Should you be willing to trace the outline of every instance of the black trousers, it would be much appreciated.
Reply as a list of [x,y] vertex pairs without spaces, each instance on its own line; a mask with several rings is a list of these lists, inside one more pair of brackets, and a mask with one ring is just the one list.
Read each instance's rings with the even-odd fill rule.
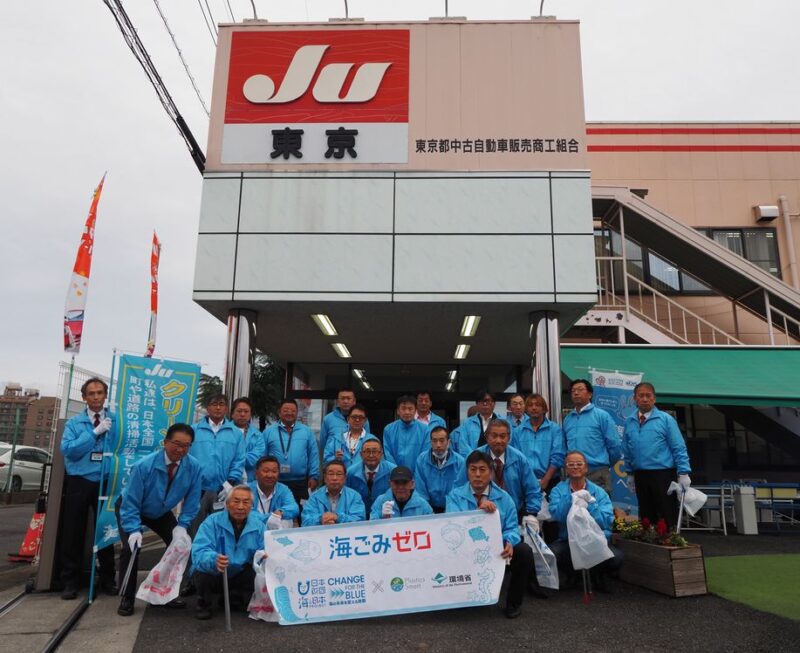
[[[228,575],[228,586],[232,604],[238,604],[243,608],[247,606],[254,590],[255,571],[249,563],[235,575]],[[211,607],[214,595],[219,595],[223,594],[222,574],[217,573],[213,574],[195,572],[192,577],[200,599],[206,606]]]
[[638,470],[634,472],[635,487],[639,512],[639,519],[646,517],[651,523],[656,524],[660,518],[664,518],[671,531],[676,527],[679,505],[676,493],[668,496],[667,491],[669,484],[677,479],[677,473],[675,468],[655,470]]
[[[99,482],[88,480],[82,476],[65,475],[64,485],[61,540],[60,545],[61,579],[65,586],[79,586],[84,549],[87,520],[91,514],[92,523],[96,523],[96,517],[99,492]],[[114,546],[108,546],[98,551],[97,557],[99,564],[101,581],[113,580],[114,572]]]
[[[171,510],[156,518],[150,518],[140,514],[141,525],[148,527],[160,537],[168,547],[171,542],[173,530],[178,523]],[[118,586],[122,589],[125,574],[132,555],[128,542],[129,533],[125,532],[122,526],[120,515],[121,498],[115,503],[115,512],[117,519],[122,546],[120,557],[119,579]],[[137,579],[139,554],[133,564],[128,584],[124,591],[124,596],[134,601],[137,588]]]
[[[566,574],[573,574],[575,571],[572,562],[568,540],[559,540],[548,545],[556,558],[558,568]],[[609,573],[617,571],[621,565],[623,560],[623,552],[615,546],[609,544],[609,548],[613,554],[613,558],[609,558],[591,569],[592,572],[600,572]]]
[[300,504],[301,500],[307,500],[309,496],[308,483],[308,479],[304,479],[302,480],[290,480],[282,481],[291,491],[295,500],[300,508],[302,514],[302,505]]
[[533,552],[525,542],[521,542],[513,547],[513,553],[509,567],[510,575],[507,597],[507,604],[510,606],[522,606],[527,584],[533,572],[534,566]]

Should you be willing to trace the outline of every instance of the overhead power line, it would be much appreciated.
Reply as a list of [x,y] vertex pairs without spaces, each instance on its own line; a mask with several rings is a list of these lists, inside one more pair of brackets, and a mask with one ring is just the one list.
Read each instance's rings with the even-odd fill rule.
[[203,8],[201,0],[197,0],[198,6],[203,16],[203,18],[214,45],[216,48],[217,43],[214,29],[209,21]]
[[171,29],[163,12],[159,4],[158,0],[153,0],[155,6],[170,37],[182,64],[196,95],[206,115],[210,117],[210,113],[193,76],[178,44],[175,36]]
[[231,21],[235,23],[236,21],[231,7],[230,0],[225,0],[226,2],[227,7],[229,15],[230,15]]
[[148,78],[165,110],[177,128],[187,146],[194,161],[201,173],[205,170],[205,156],[184,119],[181,115],[167,89],[122,5],[121,0],[103,0],[114,17],[126,43]]

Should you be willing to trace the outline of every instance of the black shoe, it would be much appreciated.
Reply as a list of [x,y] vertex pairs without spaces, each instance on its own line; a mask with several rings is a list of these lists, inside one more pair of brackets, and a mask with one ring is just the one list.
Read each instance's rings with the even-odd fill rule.
[[61,594],[61,600],[73,600],[77,598],[78,591],[76,586],[71,584],[66,584]]
[[199,620],[207,620],[211,619],[212,615],[211,607],[203,602],[198,601],[196,608],[195,614],[195,618]]
[[504,613],[507,618],[512,619],[519,617],[522,613],[520,605],[508,604],[505,609]]
[[527,586],[527,590],[529,595],[538,599],[547,600],[548,596],[542,588],[535,582],[529,582]]
[[185,609],[187,604],[182,598],[176,598],[164,605],[164,607],[171,609]]
[[196,588],[192,583],[180,588],[179,596],[185,598],[196,594]]
[[132,615],[134,611],[134,601],[126,597],[123,597],[118,608],[117,613],[118,615],[127,617]]
[[112,576],[112,578],[100,578],[100,588],[103,593],[107,595],[114,596],[118,595],[118,587],[115,581]]

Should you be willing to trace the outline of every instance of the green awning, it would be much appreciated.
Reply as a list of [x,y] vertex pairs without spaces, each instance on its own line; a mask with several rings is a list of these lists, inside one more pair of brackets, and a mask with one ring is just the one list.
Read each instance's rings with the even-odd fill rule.
[[569,379],[588,378],[589,369],[635,373],[644,372],[643,379],[654,384],[659,402],[669,403],[800,407],[800,348],[778,347],[722,347],[635,345],[591,345],[561,345],[561,370]]

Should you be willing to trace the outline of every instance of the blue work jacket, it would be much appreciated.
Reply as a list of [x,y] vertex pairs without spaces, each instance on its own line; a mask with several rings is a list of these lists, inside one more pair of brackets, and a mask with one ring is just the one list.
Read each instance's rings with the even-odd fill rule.
[[268,516],[278,510],[282,510],[282,519],[287,520],[292,520],[298,518],[299,514],[299,507],[290,489],[282,483],[278,482],[275,485],[268,513],[263,512],[265,507],[261,504],[257,481],[252,481],[249,485],[253,493],[253,511]]
[[678,474],[689,474],[691,470],[686,445],[675,419],[669,414],[654,407],[643,425],[639,424],[638,410],[627,418],[624,426],[623,443],[623,450],[626,466],[629,471],[677,468]]
[[413,470],[419,456],[429,445],[429,432],[426,426],[415,420],[406,423],[402,420],[398,419],[386,426],[383,433],[384,454],[387,460],[399,466],[405,466]]
[[[106,477],[110,469],[110,457],[102,458],[104,447],[107,438],[109,443],[107,449],[112,452],[117,442],[118,436],[116,415],[105,409],[105,415],[112,420],[111,428],[104,434],[99,437],[95,436],[93,421],[89,417],[86,409],[68,420],[65,426],[60,446],[61,452],[64,458],[66,475],[80,476],[90,481],[99,482],[102,468]],[[98,460],[92,461],[92,454],[99,454]]]
[[302,516],[302,526],[320,525],[323,513],[328,512],[335,512],[338,516],[338,523],[362,521],[366,520],[366,514],[364,504],[359,493],[355,490],[346,486],[342,488],[336,511],[332,510],[326,487],[323,486],[311,494],[303,509]]
[[[489,487],[488,497],[497,507],[499,513],[503,540],[515,547],[521,540],[516,507],[510,495],[492,482]],[[479,510],[478,506],[470,484],[466,483],[453,489],[447,497],[446,504],[446,513]]]
[[[559,540],[568,541],[567,517],[572,504],[572,493],[569,480],[566,479],[555,486],[550,492],[549,509],[554,521],[559,522]],[[604,489],[586,479],[586,489],[595,498],[595,502],[588,504],[588,511],[603,531],[608,540],[611,536],[611,527],[614,515],[612,502]]]
[[442,427],[446,428],[446,423],[444,419],[440,416],[432,411],[429,414],[429,421],[427,424],[415,418],[422,426],[426,428],[428,433],[435,427]]
[[346,441],[349,431],[347,430],[341,433],[335,433],[328,437],[326,447],[323,456],[323,462],[328,462],[336,459],[336,451],[341,450],[343,454],[342,462],[348,467],[360,460],[360,451],[365,441],[377,437],[371,436],[365,429],[358,439],[353,453],[351,453]]
[[[201,524],[192,544],[192,573],[199,572],[217,575],[216,560],[218,554],[223,554],[229,557],[228,577],[234,576],[252,563],[255,552],[264,549],[264,540],[265,520],[263,515],[258,514],[255,510],[251,510],[239,539],[236,541],[233,527],[226,509],[209,515]],[[224,542],[224,552],[217,549],[221,538]]]
[[278,422],[268,427],[264,432],[264,438],[266,442],[266,455],[275,456],[279,461],[281,470],[280,474],[283,481],[301,481],[309,478],[320,479],[319,452],[316,440],[312,431],[303,423],[295,422],[290,436],[283,423]]
[[264,456],[266,452],[266,443],[263,433],[253,425],[249,423],[247,431],[243,436],[245,447],[245,470],[248,482],[255,480],[255,472],[256,464],[260,458]]
[[434,512],[429,504],[415,489],[401,511],[395,499],[391,489],[378,496],[373,504],[370,514],[370,520],[378,520],[382,518],[382,510],[383,504],[387,501],[393,501],[393,510],[392,517],[401,517],[418,516],[431,514]]
[[[465,458],[474,450],[478,447],[478,442],[483,431],[483,426],[480,414],[476,414],[462,422],[459,428],[458,440],[451,438],[452,445],[456,450],[460,454]],[[505,419],[495,414],[494,413],[490,421],[496,419]],[[511,433],[511,427],[509,423],[509,433]]]
[[[334,410],[325,415],[322,422],[319,439],[319,449],[324,452],[326,449],[328,439],[334,434],[340,434],[349,429],[349,426],[345,417],[337,406]],[[371,428],[367,419],[364,425],[364,430],[369,433]]]
[[365,511],[368,515],[372,506],[374,499],[385,492],[389,489],[389,476],[391,472],[396,466],[392,463],[382,458],[377,468],[376,468],[371,491],[368,487],[366,477],[367,471],[362,461],[360,460],[354,463],[347,469],[346,486],[351,488],[357,491],[363,500],[365,507]]
[[[514,447],[508,446],[505,452],[505,460],[503,470],[503,488],[513,499],[518,511],[533,515],[537,515],[540,509],[542,497],[540,485],[533,472],[532,466],[523,453]],[[477,449],[493,457],[488,445],[484,445]]]
[[433,461],[431,449],[428,449],[418,457],[414,468],[414,473],[417,493],[434,507],[444,509],[447,495],[456,486],[466,482],[465,461],[463,457],[450,448],[447,459],[441,468]]
[[245,457],[245,445],[241,430],[230,420],[225,419],[216,433],[210,428],[208,416],[193,425],[195,436],[191,451],[202,467],[202,490],[218,492],[226,481],[235,486],[241,483],[244,471]]
[[523,423],[513,434],[510,445],[522,451],[533,467],[534,473],[538,479],[542,478],[551,466],[559,470],[563,467],[566,452],[563,433],[560,427],[549,419],[545,418],[538,430],[534,430],[528,417]]
[[590,468],[605,467],[613,466],[622,456],[621,441],[614,420],[608,412],[589,403],[580,413],[574,409],[564,418],[562,428],[565,436],[567,452],[575,450],[583,453]]
[[142,517],[157,519],[170,511],[183,501],[181,512],[177,524],[187,529],[199,511],[200,506],[202,471],[200,464],[192,455],[184,456],[177,467],[173,480],[167,491],[168,471],[164,450],[160,448],[136,462],[131,469],[128,481],[123,490],[120,508],[120,525],[126,533],[140,532],[142,528]]

